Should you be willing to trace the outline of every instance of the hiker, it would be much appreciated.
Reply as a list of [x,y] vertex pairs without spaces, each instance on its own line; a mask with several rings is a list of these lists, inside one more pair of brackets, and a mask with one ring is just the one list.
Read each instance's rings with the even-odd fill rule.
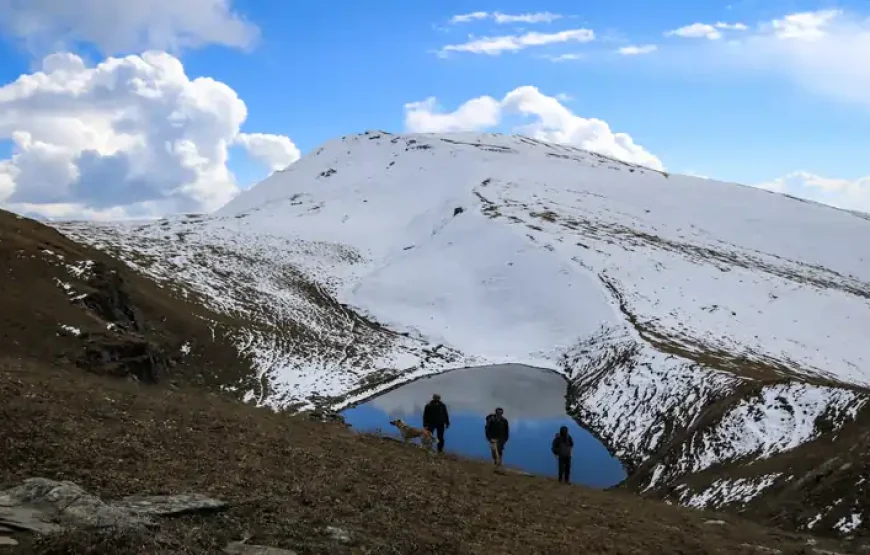
[[445,428],[450,428],[449,414],[446,405],[442,402],[439,394],[434,394],[431,401],[425,407],[423,413],[423,427],[437,437],[437,450],[439,453],[443,452],[444,444],[444,434]]
[[573,439],[568,432],[568,426],[561,426],[559,431],[555,436],[552,442],[551,450],[558,460],[558,478],[559,482],[570,483],[571,462],[573,446],[574,444]]
[[504,447],[509,438],[509,425],[508,421],[503,415],[503,409],[499,406],[495,411],[486,417],[485,426],[485,434],[489,443],[494,464],[499,468],[502,464]]

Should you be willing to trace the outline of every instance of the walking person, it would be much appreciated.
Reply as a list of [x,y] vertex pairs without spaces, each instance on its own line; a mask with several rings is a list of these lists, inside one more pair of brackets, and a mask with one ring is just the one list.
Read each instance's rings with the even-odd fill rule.
[[503,409],[499,406],[495,411],[486,417],[485,426],[485,434],[490,446],[491,453],[494,463],[497,468],[502,465],[504,447],[509,438],[509,422],[503,415]]
[[428,430],[437,437],[437,451],[442,454],[444,446],[444,435],[445,429],[450,427],[450,423],[448,410],[445,404],[443,403],[439,394],[434,394],[431,401],[425,407],[423,413],[423,427]]
[[559,431],[553,439],[551,448],[554,455],[556,455],[558,460],[558,480],[570,485],[570,478],[572,454],[574,443],[567,426],[561,426]]

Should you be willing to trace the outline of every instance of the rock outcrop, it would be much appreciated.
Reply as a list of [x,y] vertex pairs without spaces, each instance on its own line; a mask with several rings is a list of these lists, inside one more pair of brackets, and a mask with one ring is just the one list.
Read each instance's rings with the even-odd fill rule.
[[43,478],[30,478],[20,485],[0,493],[0,532],[5,529],[43,534],[58,532],[67,527],[132,529],[157,527],[155,517],[176,515],[193,512],[221,510],[227,507],[226,503],[197,494],[162,496],[133,496],[107,502],[88,492],[73,482],[51,480]]

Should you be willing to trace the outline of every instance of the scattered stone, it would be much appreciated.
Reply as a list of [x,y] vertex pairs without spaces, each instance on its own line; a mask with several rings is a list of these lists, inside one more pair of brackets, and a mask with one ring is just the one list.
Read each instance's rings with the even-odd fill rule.
[[326,533],[335,541],[342,543],[349,543],[351,540],[350,534],[346,530],[342,528],[331,526],[327,526],[325,529]]
[[267,546],[248,544],[241,542],[231,542],[222,550],[229,555],[296,555],[298,554],[294,551]]
[[195,511],[208,511],[226,508],[226,503],[197,494],[169,496],[135,496],[108,503],[72,482],[51,480],[42,478],[31,478],[18,486],[0,493],[0,526],[42,534],[48,534],[60,531],[63,526],[87,528],[104,528],[135,529],[157,526],[151,517],[175,515]]
[[115,507],[140,516],[170,516],[193,512],[215,511],[227,508],[227,503],[199,494],[190,494],[186,495],[162,496],[131,496],[112,503]]
[[18,542],[14,539],[10,537],[0,536],[0,547],[10,547],[17,546]]
[[705,524],[712,525],[727,525],[727,522],[722,520],[707,520],[706,519]]

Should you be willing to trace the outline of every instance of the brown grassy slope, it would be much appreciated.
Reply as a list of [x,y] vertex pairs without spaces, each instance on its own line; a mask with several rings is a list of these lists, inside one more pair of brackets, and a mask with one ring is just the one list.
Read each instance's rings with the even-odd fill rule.
[[[95,372],[122,376],[131,374],[144,381],[154,380],[214,386],[237,382],[250,376],[250,366],[223,337],[223,332],[232,329],[232,323],[192,303],[185,302],[101,252],[74,242],[41,223],[0,210],[0,356],[37,360],[65,367],[79,367]],[[88,260],[95,264],[79,277],[69,271],[68,266],[83,267]],[[61,330],[61,324],[82,330],[80,337]],[[182,357],[181,346],[190,343],[191,353]],[[215,321],[215,333],[207,320]],[[67,292],[61,284],[67,284],[72,288]]]
[[[71,480],[104,497],[132,494],[201,492],[230,501],[233,507],[221,515],[185,517],[164,522],[161,532],[101,544],[98,535],[81,533],[32,544],[24,537],[18,553],[218,553],[225,543],[250,534],[253,543],[296,549],[300,553],[431,553],[532,554],[621,553],[652,554],[761,553],[748,545],[781,549],[783,553],[811,553],[803,537],[767,529],[730,517],[673,507],[626,494],[565,487],[551,479],[496,475],[487,463],[427,455],[421,450],[370,436],[358,435],[341,427],[278,414],[191,389],[167,390],[91,375],[0,360],[0,487],[34,476]],[[350,532],[351,544],[334,543],[323,531],[326,526],[339,526]]]

